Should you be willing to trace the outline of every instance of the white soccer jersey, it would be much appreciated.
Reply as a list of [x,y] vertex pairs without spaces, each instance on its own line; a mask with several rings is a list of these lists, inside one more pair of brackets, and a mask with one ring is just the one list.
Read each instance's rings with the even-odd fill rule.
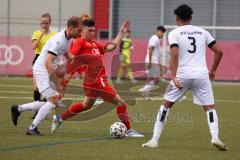
[[147,52],[145,60],[145,63],[149,63],[149,47],[153,46],[154,48],[152,56],[152,61],[150,62],[158,64],[160,61],[160,40],[158,36],[156,35],[152,35],[148,42],[147,48]]
[[53,68],[56,68],[61,62],[61,58],[67,51],[71,40],[68,40],[66,37],[66,33],[65,31],[61,31],[56,34],[49,39],[44,46],[40,55],[35,63],[33,67],[33,73],[35,74],[48,75],[48,73],[45,66],[46,59],[48,54],[52,54],[56,55],[56,57],[53,63]]
[[207,44],[210,48],[213,44],[217,43],[216,42],[210,34],[209,32],[199,27],[191,25],[185,25],[177,28],[170,32],[168,38],[169,43],[170,47],[174,46],[178,46],[179,48],[179,59],[177,73],[177,77],[179,77],[189,79],[195,79],[202,78],[208,76],[208,69],[206,63],[206,58],[205,56],[206,52],[206,48]]

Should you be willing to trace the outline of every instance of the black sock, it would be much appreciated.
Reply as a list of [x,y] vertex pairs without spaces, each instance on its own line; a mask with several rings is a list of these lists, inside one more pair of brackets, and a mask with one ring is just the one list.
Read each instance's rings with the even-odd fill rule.
[[40,101],[40,97],[41,99],[40,94],[38,90],[34,90],[34,101]]

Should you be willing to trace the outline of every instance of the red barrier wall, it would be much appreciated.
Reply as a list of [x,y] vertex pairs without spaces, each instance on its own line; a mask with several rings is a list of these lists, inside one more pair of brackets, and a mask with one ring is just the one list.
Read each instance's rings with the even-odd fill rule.
[[[31,70],[32,62],[34,56],[34,52],[31,48],[31,41],[29,37],[13,37],[8,39],[5,37],[0,37],[0,75],[19,75],[24,76],[28,74]],[[235,80],[240,81],[240,41],[219,41],[219,44],[222,49],[224,53],[223,57],[217,72],[216,79],[219,80]],[[111,53],[106,53],[104,58],[104,62],[106,67],[108,76],[115,76],[120,64],[118,58],[118,48],[115,52]],[[144,63],[146,51],[147,40],[134,40],[134,48],[131,59],[133,63]],[[208,48],[207,53],[207,61],[209,68],[213,61],[213,54]],[[113,65],[111,68],[111,63]]]
[[109,26],[109,0],[94,0],[93,7],[93,15],[95,23],[96,35],[97,36],[98,36],[98,32],[101,30],[108,30]]

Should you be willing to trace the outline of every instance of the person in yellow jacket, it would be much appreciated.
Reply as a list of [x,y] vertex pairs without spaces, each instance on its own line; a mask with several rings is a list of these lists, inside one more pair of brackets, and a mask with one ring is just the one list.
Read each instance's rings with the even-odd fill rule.
[[[35,62],[40,54],[43,47],[49,38],[55,34],[55,32],[51,31],[50,30],[51,21],[51,17],[49,13],[45,13],[41,15],[40,26],[40,30],[37,30],[33,32],[32,39],[32,48],[35,52],[35,57],[34,57],[32,65],[34,65]],[[35,79],[33,76],[33,84],[34,94],[33,92],[34,99],[35,101],[39,101],[41,98],[41,96],[38,90]],[[35,116],[31,117],[34,118]],[[35,114],[36,116],[36,113]]]
[[134,79],[134,78],[131,66],[131,51],[133,48],[132,41],[130,37],[131,33],[130,29],[125,32],[125,36],[122,40],[119,47],[120,49],[120,58],[121,64],[120,68],[118,72],[116,83],[122,83],[123,81],[121,80],[122,78],[125,74],[127,72],[129,79],[134,83],[138,82]]

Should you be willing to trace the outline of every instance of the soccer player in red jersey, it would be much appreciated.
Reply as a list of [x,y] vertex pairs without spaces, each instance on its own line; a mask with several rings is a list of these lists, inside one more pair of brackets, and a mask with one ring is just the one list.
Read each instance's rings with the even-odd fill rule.
[[124,101],[108,83],[105,72],[105,68],[103,64],[103,56],[105,52],[109,52],[114,50],[117,46],[121,39],[122,35],[125,31],[129,29],[129,22],[125,22],[123,23],[119,32],[115,39],[110,43],[108,43],[104,46],[100,44],[93,40],[95,31],[94,22],[93,20],[83,20],[83,29],[82,33],[81,38],[76,39],[73,43],[70,50],[71,54],[78,58],[80,65],[86,66],[87,70],[85,71],[85,75],[83,84],[85,92],[85,96],[84,100],[73,105],[69,108],[66,112],[59,116],[57,115],[53,116],[52,130],[50,131],[55,132],[57,128],[61,125],[63,121],[74,116],[79,113],[90,109],[95,102],[98,97],[102,98],[103,100],[111,103],[117,106],[116,108],[117,114],[119,118],[126,126],[128,130],[126,136],[131,137],[145,137],[131,128],[130,119],[126,108],[126,104]]

